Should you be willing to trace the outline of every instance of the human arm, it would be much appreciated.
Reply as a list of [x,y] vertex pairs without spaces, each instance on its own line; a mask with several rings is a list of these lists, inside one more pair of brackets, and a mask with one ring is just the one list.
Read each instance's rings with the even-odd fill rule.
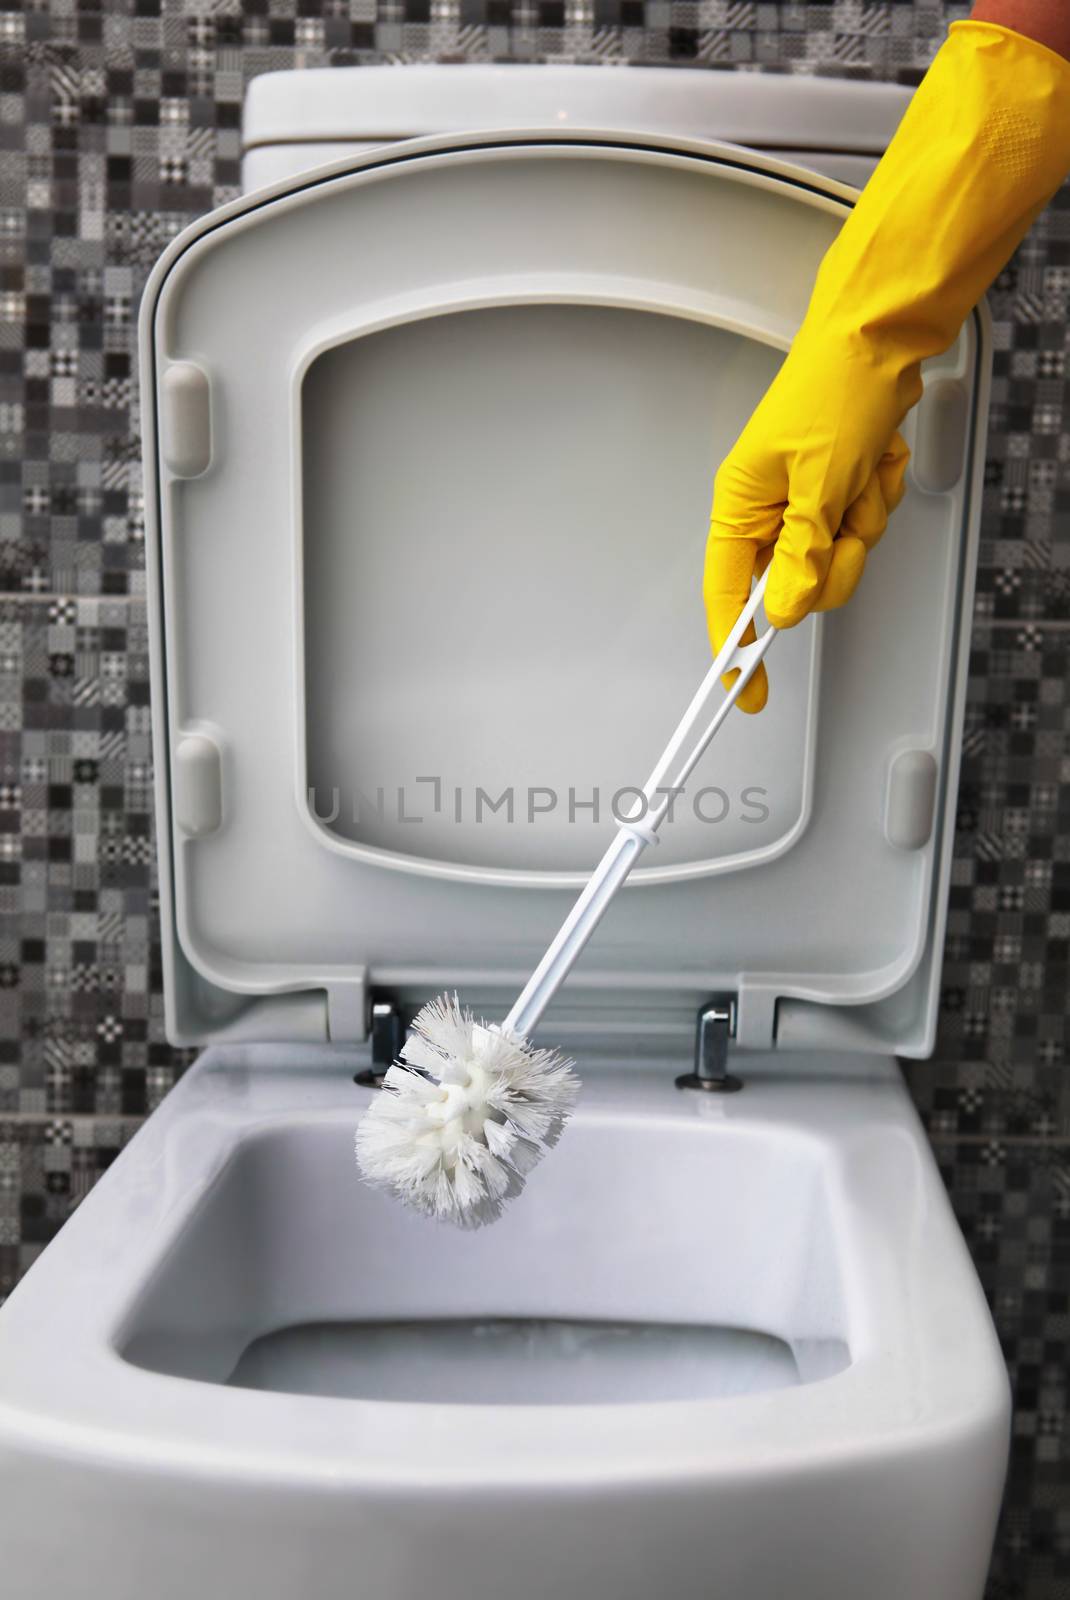
[[971,20],[991,23],[1010,29],[1070,59],[1070,7],[1065,0],[978,0],[971,11]]
[[[1070,9],[1062,0],[980,0],[970,21],[954,23],[885,154],[821,265],[808,311],[780,371],[716,475],[703,593],[715,652],[741,609],[753,578],[771,564],[765,611],[778,627],[792,626],[813,610],[831,610],[851,598],[866,560],[903,493],[908,451],[897,429],[922,390],[920,362],[946,348],[1070,167],[1070,63],[1048,40],[1070,46]],[[763,668],[739,698],[743,710],[760,711],[768,692]],[[992,18],[1015,15],[1017,28]],[[1043,38],[1017,31],[1029,25]]]

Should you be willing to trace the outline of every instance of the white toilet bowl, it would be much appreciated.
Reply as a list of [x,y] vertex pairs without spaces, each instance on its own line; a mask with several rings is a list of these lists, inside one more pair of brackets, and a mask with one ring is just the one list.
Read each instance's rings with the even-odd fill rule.
[[771,1600],[776,1596],[974,1599],[981,1592],[1007,1448],[1007,1381],[978,1285],[925,1140],[894,1066],[879,1060],[803,1058],[787,1078],[768,1057],[752,1060],[745,1093],[720,1098],[676,1092],[670,1070],[593,1066],[577,1121],[499,1225],[470,1234],[432,1225],[361,1185],[352,1167],[352,1120],[366,1098],[331,1050],[210,1050],[141,1131],[41,1259],[1,1317],[0,1498],[10,1595],[213,1595],[264,1600],[516,1596]]
[[[851,191],[814,169],[873,160],[904,97],[855,85],[755,87],[719,75],[444,69],[315,74],[255,86],[247,129],[250,170],[270,159],[283,179],[202,220],[172,244],[147,286],[141,321],[160,893],[168,1036],[208,1047],[0,1309],[0,1538],[6,1595],[220,1600],[589,1600],[699,1600],[980,1600],[1006,1460],[1009,1391],[990,1317],[894,1058],[926,1056],[934,1040],[963,703],[990,349],[983,312],[936,363],[905,430],[915,451],[906,498],[851,607],[778,639],[769,709],[726,726],[651,861],[634,874],[541,1030],[577,1055],[585,1087],[576,1119],[498,1225],[468,1234],[428,1223],[360,1184],[351,1155],[370,1043],[446,987],[492,1018],[503,1015],[601,850],[618,794],[644,772],[709,662],[697,590],[712,470],[772,375],[804,312],[813,271],[851,203]],[[700,1006],[728,996],[739,1095],[680,1091]],[[460,85],[475,133],[448,132]],[[696,138],[746,136],[751,151]]]

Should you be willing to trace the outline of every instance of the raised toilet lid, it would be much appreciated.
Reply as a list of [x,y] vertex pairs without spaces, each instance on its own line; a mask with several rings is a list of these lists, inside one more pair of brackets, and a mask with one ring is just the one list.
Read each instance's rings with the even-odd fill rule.
[[[804,312],[816,266],[845,214],[851,191],[774,160],[729,147],[571,132],[440,138],[408,143],[240,200],[186,230],[157,265],[143,301],[142,334],[159,831],[169,1030],[174,1038],[360,1039],[372,988],[410,999],[453,985],[491,1016],[507,1008],[611,834],[613,797],[643,780],[709,662],[699,585],[713,472],[773,374]],[[646,1043],[691,1030],[693,1007],[712,990],[737,990],[742,1045],[864,1046],[921,1055],[931,1047],[963,697],[987,363],[984,319],[976,314],[952,351],[927,367],[925,396],[905,428],[915,453],[908,494],[849,609],[784,634],[771,657],[771,705],[758,719],[735,715],[590,946],[555,1009],[554,1034]]]

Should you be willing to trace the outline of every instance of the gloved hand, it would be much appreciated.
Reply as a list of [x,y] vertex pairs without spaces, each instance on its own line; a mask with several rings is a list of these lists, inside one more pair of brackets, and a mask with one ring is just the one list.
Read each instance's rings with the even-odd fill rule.
[[[1070,62],[1032,40],[995,24],[969,21],[954,23],[878,167],[821,264],[807,314],[776,378],[716,475],[703,589],[711,643],[716,654],[744,604],[753,579],[772,563],[765,601],[767,618],[780,628],[795,625],[812,610],[833,609],[851,598],[867,557],[903,494],[908,452],[896,429],[922,392],[920,362],[950,346],[969,312],[992,282],[1070,167]],[[757,672],[736,703],[745,711],[760,711],[767,699],[765,667]]]

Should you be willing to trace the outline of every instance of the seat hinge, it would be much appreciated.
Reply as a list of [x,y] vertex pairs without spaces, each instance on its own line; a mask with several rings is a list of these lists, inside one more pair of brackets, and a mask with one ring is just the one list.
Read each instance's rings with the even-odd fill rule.
[[384,1077],[398,1055],[404,1042],[405,1032],[399,1007],[396,1001],[380,994],[373,994],[370,1007],[371,1066],[355,1074],[354,1081],[362,1087],[380,1087]]
[[695,1042],[695,1067],[693,1072],[675,1079],[678,1088],[714,1093],[738,1092],[743,1086],[741,1080],[727,1072],[729,1041],[736,1038],[738,1001],[736,993],[722,992],[710,997],[698,1012]]

